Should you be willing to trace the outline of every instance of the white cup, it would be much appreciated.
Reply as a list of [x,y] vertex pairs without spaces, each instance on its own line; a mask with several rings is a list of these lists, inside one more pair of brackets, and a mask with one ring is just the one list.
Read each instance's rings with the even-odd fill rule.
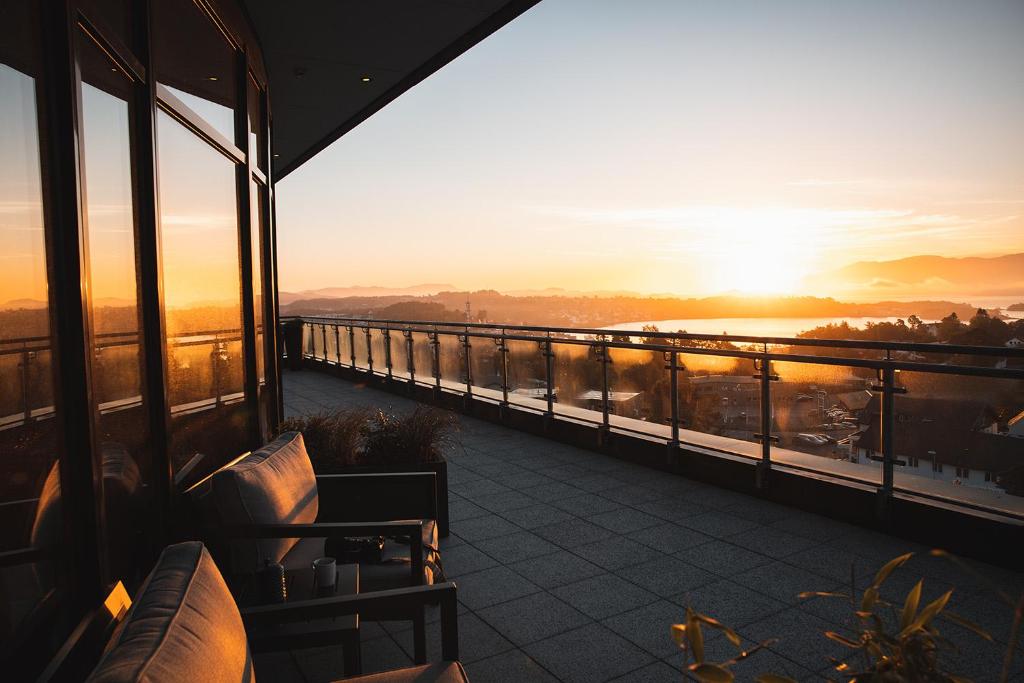
[[332,557],[324,557],[314,560],[312,567],[314,574],[314,587],[319,590],[335,588],[337,578],[337,568],[336,559]]

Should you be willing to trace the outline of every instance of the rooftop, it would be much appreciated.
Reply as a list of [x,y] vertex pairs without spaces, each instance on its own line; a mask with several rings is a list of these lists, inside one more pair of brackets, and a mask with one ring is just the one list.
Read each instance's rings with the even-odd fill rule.
[[[848,590],[852,575],[859,590],[884,562],[904,552],[928,550],[918,544],[584,450],[460,414],[460,446],[447,454],[452,534],[441,545],[446,573],[459,584],[461,658],[472,681],[680,681],[678,652],[669,635],[669,625],[681,621],[687,604],[734,627],[749,646],[772,637],[780,641],[735,667],[738,681],[769,671],[807,681],[829,670],[828,656],[844,656],[844,649],[822,636],[825,630],[841,630],[851,610],[838,600],[798,600],[798,591]],[[997,642],[991,644],[950,623],[941,630],[963,650],[952,659],[960,675],[992,681],[1000,668],[1012,614],[977,576],[944,560],[918,554],[886,583],[892,599],[901,599],[921,576],[926,600],[954,587],[951,609],[990,630]],[[417,405],[410,400],[318,372],[283,373],[286,417],[348,406],[389,407],[404,413]],[[341,648],[282,653],[257,660],[257,669],[284,680],[330,681],[342,671]],[[409,626],[386,623],[363,623],[363,665],[366,673],[410,664],[412,644]],[[1024,588],[1024,574],[972,562],[979,572],[1016,595]],[[727,641],[711,636],[707,647],[717,652]]]

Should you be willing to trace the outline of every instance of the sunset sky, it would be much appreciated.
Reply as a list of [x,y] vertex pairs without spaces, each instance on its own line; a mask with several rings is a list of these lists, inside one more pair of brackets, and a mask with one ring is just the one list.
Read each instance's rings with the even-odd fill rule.
[[[699,295],[723,291],[800,293],[804,276],[859,260],[884,260],[919,254],[995,255],[1024,250],[1024,2],[998,2],[882,1],[616,2],[546,0],[382,110],[279,184],[277,202],[282,290],[372,284],[396,286],[439,281],[463,288],[526,288],[623,289]],[[771,256],[770,278],[759,263],[764,254]]]

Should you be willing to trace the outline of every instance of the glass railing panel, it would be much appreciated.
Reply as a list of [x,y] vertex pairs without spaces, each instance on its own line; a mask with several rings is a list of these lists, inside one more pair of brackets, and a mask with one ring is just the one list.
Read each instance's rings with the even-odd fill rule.
[[337,364],[339,357],[338,353],[339,349],[338,345],[340,334],[338,327],[334,325],[327,325],[326,330],[326,343],[325,352],[327,361],[332,364]]
[[[503,379],[502,371],[503,355],[500,349],[499,339],[488,337],[470,337],[471,348],[470,352],[471,376],[474,394],[483,398],[500,401],[503,395],[502,389]],[[497,331],[491,330],[482,330],[491,335]]]
[[386,375],[388,370],[387,364],[388,354],[390,350],[396,346],[390,338],[390,333],[386,338],[384,329],[378,328],[373,328],[370,332],[370,342],[373,361],[373,369],[376,374]]
[[303,337],[302,341],[303,355],[306,357],[312,357],[314,350],[314,341],[316,326],[311,323],[307,323],[302,326],[303,332]]
[[325,345],[326,325],[318,323],[312,326],[311,339],[311,352],[314,358],[322,361],[325,357]]
[[771,457],[773,462],[877,484],[881,484],[881,462],[879,398],[872,388],[877,382],[875,370],[848,366],[777,361],[771,365],[772,372],[780,379],[771,383],[772,434],[778,439],[772,445]]
[[434,375],[433,345],[429,334],[422,332],[412,332],[413,348],[414,374],[416,382],[432,386],[435,382]]
[[759,458],[760,446],[755,437],[759,430],[760,399],[753,363],[749,359],[712,355],[680,352],[677,357],[680,428],[680,441],[716,451]]
[[897,373],[897,384],[907,391],[894,397],[894,483],[897,488],[936,498],[1024,515],[1024,440],[1024,380],[903,371]]
[[670,375],[663,352],[624,348],[609,348],[609,410],[611,425],[666,439],[670,439],[671,398]]
[[172,338],[168,363],[176,374],[176,380],[168,389],[172,415],[185,413],[239,400],[243,397],[243,369],[241,361],[241,339],[215,335],[201,335]]
[[355,367],[364,370],[369,368],[369,347],[367,335],[367,328],[360,326],[354,326],[352,338],[355,352]]
[[510,403],[537,410],[546,410],[547,375],[543,340],[535,341],[507,341],[508,352],[507,357],[509,394],[508,399]]
[[392,375],[397,378],[408,379],[410,375],[408,370],[409,364],[409,353],[407,340],[403,330],[394,328],[390,330],[390,341],[392,364]]
[[351,366],[353,350],[352,339],[349,333],[349,327],[342,325],[338,329],[338,346],[340,363],[345,366]]
[[596,345],[560,343],[552,342],[554,387],[555,399],[554,412],[573,419],[595,422],[602,422],[602,371],[600,359],[600,348]]
[[460,337],[456,334],[442,333],[439,337],[439,355],[442,386],[457,391],[466,391],[466,374],[464,350]]
[[93,385],[94,399],[101,414],[134,406],[139,406],[142,402],[142,389],[141,374],[138,359],[141,351],[138,343],[131,343],[130,338],[137,339],[137,335],[129,335],[129,341],[117,338],[99,339],[95,349]]

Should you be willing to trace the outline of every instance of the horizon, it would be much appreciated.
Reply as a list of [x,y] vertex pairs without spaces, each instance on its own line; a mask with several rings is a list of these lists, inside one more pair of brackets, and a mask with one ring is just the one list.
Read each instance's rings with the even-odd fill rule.
[[[1000,1],[941,7],[918,0],[889,5],[818,6],[795,0],[737,5],[650,3],[629,6],[546,0],[364,122],[277,185],[281,290],[294,292],[346,285],[340,282],[381,282],[382,264],[387,264],[386,288],[449,281],[460,289],[622,291],[699,298],[722,293],[831,296],[846,299],[947,298],[963,289],[932,272],[913,282],[839,282],[831,273],[852,264],[930,255],[953,258],[1024,252],[1024,130],[1024,89],[1015,67],[1024,61],[1024,6]],[[347,259],[344,279],[337,276],[337,253],[382,254],[386,259]],[[1024,293],[1023,276],[1005,284],[1001,297]]]

